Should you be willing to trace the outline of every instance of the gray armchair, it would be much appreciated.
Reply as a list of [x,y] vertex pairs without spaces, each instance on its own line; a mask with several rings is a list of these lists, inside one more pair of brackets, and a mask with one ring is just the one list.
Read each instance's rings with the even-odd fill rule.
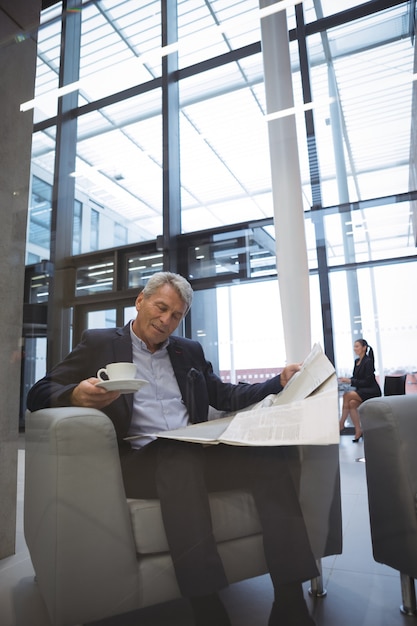
[[[119,614],[176,598],[180,596],[168,549],[158,500],[127,500],[124,493],[115,434],[111,421],[101,411],[73,407],[42,410],[29,415],[26,420],[26,453],[24,529],[40,592],[46,605],[53,626],[71,626]],[[319,563],[320,557],[341,552],[341,524],[338,445],[305,447],[299,450],[302,458],[300,484],[301,500],[314,552]],[[260,525],[251,494],[235,491],[211,494],[212,517],[220,554],[230,583],[266,573]],[[324,594],[321,577],[312,581],[311,591],[317,595]]]
[[402,600],[401,611],[408,615],[416,615],[416,600],[414,580],[417,576],[417,456],[416,452],[417,430],[417,395],[396,395],[387,397],[370,399],[362,404],[359,409],[364,436],[364,446],[371,533],[374,559],[399,571],[401,580]]

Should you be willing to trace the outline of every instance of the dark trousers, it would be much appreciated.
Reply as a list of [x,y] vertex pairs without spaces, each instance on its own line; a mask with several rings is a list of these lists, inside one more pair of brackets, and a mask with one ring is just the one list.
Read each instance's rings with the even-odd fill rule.
[[182,595],[188,597],[203,595],[215,592],[228,584],[213,535],[208,496],[208,492],[242,488],[252,492],[262,525],[265,556],[274,586],[313,578],[319,574],[311,548],[298,498],[298,484],[297,480],[298,458],[296,448],[287,447],[242,447],[223,445],[206,446],[172,440],[159,439],[140,450],[132,450],[127,446],[121,449],[121,463],[127,498],[160,498],[162,516],[178,582]]

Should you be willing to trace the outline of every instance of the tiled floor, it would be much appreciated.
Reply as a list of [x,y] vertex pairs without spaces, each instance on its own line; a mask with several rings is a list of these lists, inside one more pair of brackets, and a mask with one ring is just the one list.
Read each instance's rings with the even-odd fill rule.
[[[401,600],[399,575],[393,570],[373,561],[369,527],[364,462],[358,461],[363,455],[363,443],[353,444],[350,436],[342,436],[340,447],[344,543],[343,554],[323,559],[323,574],[328,596],[321,599],[312,599],[306,595],[312,613],[318,626],[417,626],[417,617],[405,617],[398,611]],[[20,453],[17,550],[14,556],[0,561],[0,626],[51,626],[33,578],[33,571],[24,541],[22,527],[24,449]],[[266,626],[272,598],[272,588],[267,575],[231,586],[222,596],[230,614],[233,626]],[[191,626],[192,622],[187,604],[181,600],[119,617],[96,622],[94,626]]]

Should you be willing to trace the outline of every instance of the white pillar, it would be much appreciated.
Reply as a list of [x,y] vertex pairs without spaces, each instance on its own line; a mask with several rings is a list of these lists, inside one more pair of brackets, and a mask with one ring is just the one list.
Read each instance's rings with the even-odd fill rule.
[[[311,343],[310,300],[308,267],[301,180],[295,118],[294,113],[268,122],[276,243],[278,275],[287,362],[301,362],[310,350]],[[294,107],[287,20],[285,9],[261,19],[262,44],[267,114],[271,114]],[[280,3],[270,0],[260,0],[260,8]]]

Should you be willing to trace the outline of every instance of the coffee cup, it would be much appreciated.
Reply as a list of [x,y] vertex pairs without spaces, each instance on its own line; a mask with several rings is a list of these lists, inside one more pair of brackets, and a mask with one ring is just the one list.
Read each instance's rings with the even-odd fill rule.
[[107,364],[105,368],[100,368],[97,372],[97,378],[99,378],[103,381],[110,380],[110,381],[119,380],[131,380],[135,378],[136,372],[136,367],[133,363],[129,362],[114,362],[116,363]]

